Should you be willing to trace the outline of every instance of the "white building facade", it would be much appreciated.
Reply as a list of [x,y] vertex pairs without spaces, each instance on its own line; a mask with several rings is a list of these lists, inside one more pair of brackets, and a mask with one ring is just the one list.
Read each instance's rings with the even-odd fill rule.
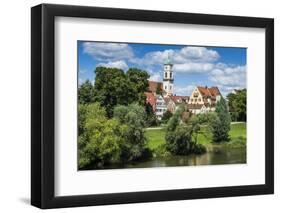
[[164,99],[162,95],[157,95],[156,97],[155,112],[157,119],[161,120],[163,116],[163,115],[167,110],[167,106]]

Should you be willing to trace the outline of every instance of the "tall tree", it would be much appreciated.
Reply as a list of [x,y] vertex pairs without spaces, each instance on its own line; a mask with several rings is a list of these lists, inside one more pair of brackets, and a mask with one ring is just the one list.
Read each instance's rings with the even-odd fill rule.
[[96,76],[95,81],[93,97],[94,102],[100,102],[101,106],[105,107],[106,111],[108,117],[112,117],[113,113],[113,109],[115,105],[121,104],[126,105],[127,103],[132,101],[132,97],[133,91],[129,83],[123,70],[115,68],[97,67],[95,71]]
[[114,112],[114,118],[118,120],[121,124],[126,125],[128,126],[128,130],[125,136],[124,135],[125,141],[125,142],[122,147],[122,153],[121,155],[123,160],[132,161],[141,158],[144,154],[146,150],[146,143],[147,141],[144,132],[145,122],[146,124],[145,116],[145,112],[144,107],[141,106],[137,104],[131,104],[128,106],[119,106],[115,107]]
[[128,79],[131,84],[131,87],[135,90],[134,93],[136,97],[135,98],[139,104],[144,105],[145,105],[146,99],[144,92],[147,91],[148,85],[148,80],[146,80],[150,77],[149,75],[146,71],[135,68],[130,68],[127,72]]
[[144,106],[145,102],[145,97],[144,93],[147,89],[148,83],[147,79],[149,76],[146,72],[138,69],[129,69],[126,74],[123,70],[115,68],[97,67],[95,71],[96,75],[93,96],[93,102],[99,102],[106,110],[107,115],[110,119],[113,115],[113,108],[118,105],[128,105],[134,102],[137,102]]
[[79,86],[78,91],[78,99],[80,104],[84,104],[91,103],[93,100],[93,87],[92,83],[88,80],[87,80]]
[[231,120],[226,101],[224,98],[221,98],[221,100],[217,102],[215,111],[217,115],[217,118],[213,120],[212,125],[213,142],[218,142],[229,141],[229,135]]
[[234,121],[246,121],[247,113],[246,105],[247,93],[246,89],[242,89],[244,90],[237,90],[236,93],[229,93],[227,96],[229,108],[229,111],[231,116],[231,120]]

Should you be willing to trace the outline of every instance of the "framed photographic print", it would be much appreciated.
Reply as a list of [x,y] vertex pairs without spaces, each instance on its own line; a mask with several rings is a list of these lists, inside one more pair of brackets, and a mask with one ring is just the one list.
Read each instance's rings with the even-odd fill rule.
[[122,9],[42,4],[31,8],[31,59],[32,92],[31,187],[31,204],[40,208],[51,208],[175,200],[249,195],[270,194],[274,191],[274,20],[269,18],[261,18]]

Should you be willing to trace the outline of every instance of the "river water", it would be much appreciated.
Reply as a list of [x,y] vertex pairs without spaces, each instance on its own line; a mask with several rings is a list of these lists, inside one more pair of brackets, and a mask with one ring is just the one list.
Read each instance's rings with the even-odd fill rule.
[[212,165],[235,164],[241,164],[246,163],[246,147],[240,148],[232,148],[220,145],[215,145],[208,148],[208,150],[205,154],[197,155],[193,154],[185,156],[181,156],[159,157],[155,157],[145,161],[140,162],[136,162],[128,164],[116,165],[107,166],[102,169],[135,168],[140,168],[163,167],[186,166],[208,165]]

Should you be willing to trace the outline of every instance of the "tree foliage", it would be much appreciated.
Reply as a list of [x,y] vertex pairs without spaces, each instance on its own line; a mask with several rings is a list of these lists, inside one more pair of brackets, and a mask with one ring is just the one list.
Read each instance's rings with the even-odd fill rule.
[[220,101],[217,102],[215,111],[217,115],[216,119],[215,117],[212,123],[212,128],[213,140],[214,142],[218,142],[229,141],[229,134],[231,122],[230,114],[229,113],[227,104],[224,98],[221,98]]
[[180,107],[174,114],[170,119],[168,123],[166,135],[165,140],[166,138],[166,149],[171,153],[177,155],[184,155],[192,153],[199,154],[206,152],[206,148],[202,145],[197,143],[197,136],[199,132],[200,128],[200,120],[197,118],[190,119],[187,124],[181,120],[182,115],[185,111],[183,107]]
[[91,166],[99,168],[107,164],[119,162],[121,154],[122,147],[125,142],[125,135],[127,134],[128,128],[126,125],[120,124],[119,120],[113,119],[107,119],[105,110],[96,103],[84,105],[79,107],[79,127],[81,124],[82,133],[79,132],[78,144],[79,156],[79,168],[82,169]]
[[163,116],[161,120],[161,122],[166,123],[170,120],[169,119],[174,115],[168,110],[163,114]]
[[87,80],[79,86],[78,91],[78,100],[80,104],[82,104],[91,103],[93,100],[93,87],[92,83],[88,80]]
[[144,106],[146,102],[146,98],[144,92],[147,91],[148,85],[148,80],[146,80],[150,77],[149,75],[146,71],[135,68],[130,68],[127,72],[127,76],[132,88],[133,88],[135,96],[134,98],[134,102],[136,102],[143,106]]
[[130,68],[126,74],[123,70],[115,68],[97,67],[95,71],[96,76],[93,94],[93,102],[99,102],[106,110],[107,115],[110,119],[113,115],[113,110],[115,106],[120,105],[128,105],[134,102],[138,102],[139,104],[144,105],[145,103],[145,97],[144,93],[147,89],[148,85],[148,80],[149,76],[146,71],[141,70],[134,68]]
[[246,89],[242,89],[244,90],[237,90],[236,93],[229,93],[227,96],[228,103],[230,115],[231,115],[231,120],[234,121],[246,121],[247,113],[246,105],[247,93]]
[[146,115],[145,111],[143,107],[137,104],[131,104],[128,106],[116,106],[114,110],[114,118],[118,120],[121,124],[124,124],[128,126],[128,130],[124,136],[125,142],[122,147],[122,159],[126,160],[127,161],[131,161],[136,160],[142,158],[147,150],[146,149],[146,145],[147,141],[145,137],[144,130],[145,125],[146,121]]
[[160,123],[159,122],[153,110],[153,108],[150,103],[146,103],[145,105],[146,119],[146,127],[156,126]]

